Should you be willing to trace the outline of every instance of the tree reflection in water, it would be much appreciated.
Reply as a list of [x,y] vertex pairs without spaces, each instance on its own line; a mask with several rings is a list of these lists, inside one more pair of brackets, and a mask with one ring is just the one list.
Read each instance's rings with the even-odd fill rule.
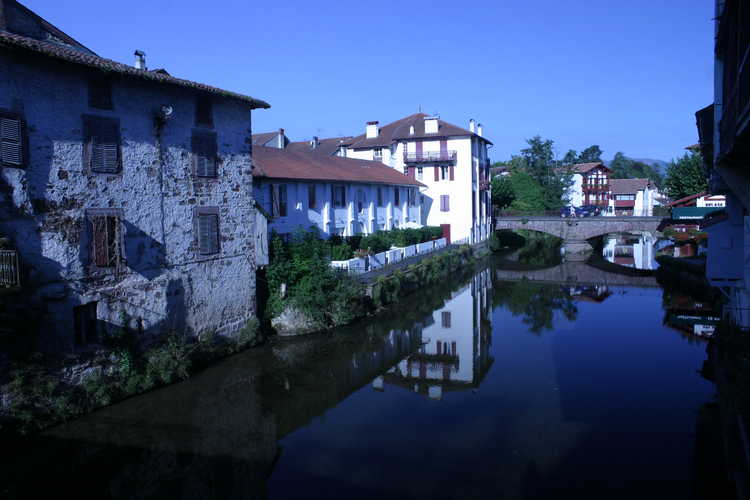
[[561,312],[567,320],[572,321],[576,319],[578,310],[573,296],[568,288],[552,286],[547,284],[533,283],[527,281],[501,282],[494,286],[493,307],[503,306],[515,316],[523,316],[522,322],[527,325],[532,333],[539,334],[546,330],[552,330],[554,325],[555,311]]

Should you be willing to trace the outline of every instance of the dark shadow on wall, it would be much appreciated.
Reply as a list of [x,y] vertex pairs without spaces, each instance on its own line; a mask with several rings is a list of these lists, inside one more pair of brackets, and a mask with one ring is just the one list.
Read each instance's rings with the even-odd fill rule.
[[129,269],[136,272],[145,278],[151,280],[163,274],[165,270],[164,266],[166,261],[164,248],[163,244],[159,242],[127,220],[123,220],[124,230],[124,242],[125,258]]

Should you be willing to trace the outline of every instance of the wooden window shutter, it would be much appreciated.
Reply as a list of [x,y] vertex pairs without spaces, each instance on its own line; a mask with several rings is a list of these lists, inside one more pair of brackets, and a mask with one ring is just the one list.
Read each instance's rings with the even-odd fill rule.
[[198,219],[198,240],[200,254],[206,255],[218,253],[219,249],[218,232],[218,214],[199,214]]
[[200,133],[194,132],[192,138],[192,149],[195,175],[199,177],[206,177],[213,178],[217,177],[217,138],[215,134],[207,133]]
[[18,167],[22,167],[24,164],[23,132],[22,131],[23,127],[20,118],[6,117],[0,115],[0,164],[7,166]]
[[101,117],[94,117],[90,116],[85,119],[84,127],[85,131],[86,161],[91,171],[106,173],[116,173],[120,171],[120,143],[119,122],[117,119]]
[[272,216],[280,216],[280,208],[278,192],[278,186],[273,184],[269,185],[271,198],[272,212]]
[[454,167],[452,164],[449,168],[449,180],[452,181],[454,180]]
[[436,166],[434,168],[434,181],[439,181],[439,168],[440,167]]

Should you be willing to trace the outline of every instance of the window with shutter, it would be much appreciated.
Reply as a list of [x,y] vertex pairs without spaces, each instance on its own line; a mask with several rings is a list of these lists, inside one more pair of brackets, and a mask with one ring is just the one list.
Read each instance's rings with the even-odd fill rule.
[[449,201],[449,195],[441,195],[440,198],[440,210],[444,212],[448,212],[450,210]]
[[272,216],[278,217],[280,214],[280,208],[278,192],[278,185],[272,185],[269,185],[271,198],[271,212]]
[[216,178],[218,173],[217,170],[217,138],[215,133],[204,132],[200,131],[194,131],[192,137],[192,149],[194,169],[196,177],[212,178]]
[[395,206],[399,206],[400,204],[400,190],[397,186],[395,189],[394,187],[394,204]]
[[196,124],[203,126],[212,127],[213,123],[212,102],[210,98],[211,97],[201,96],[196,98]]
[[279,215],[283,217],[287,216],[287,186],[283,184],[278,186],[278,197]]
[[219,252],[219,238],[218,213],[202,213],[198,212],[197,217],[198,242],[199,254],[206,255],[215,254]]
[[317,204],[316,201],[316,188],[315,184],[309,184],[308,187],[308,200],[309,208],[311,209],[315,209]]
[[85,148],[84,161],[88,169],[93,172],[108,173],[120,173],[121,157],[120,130],[118,118],[87,116],[84,119],[84,140]]
[[0,165],[19,168],[25,166],[24,150],[24,125],[20,116],[0,112]]
[[377,189],[377,202],[379,207],[383,207],[383,196],[382,189],[383,188],[379,187]]
[[111,82],[109,78],[103,75],[89,77],[88,87],[89,106],[100,109],[112,109],[113,105],[112,99]]
[[93,264],[99,268],[113,268],[118,266],[122,260],[121,247],[120,217],[115,215],[96,215],[91,217],[92,231],[92,248]]

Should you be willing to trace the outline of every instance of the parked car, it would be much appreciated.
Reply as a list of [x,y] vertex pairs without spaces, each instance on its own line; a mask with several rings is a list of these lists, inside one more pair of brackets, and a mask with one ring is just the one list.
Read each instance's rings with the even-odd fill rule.
[[574,207],[570,206],[562,206],[560,210],[560,217],[564,218],[569,217],[575,217],[576,215]]
[[578,207],[576,207],[575,212],[576,212],[576,216],[581,217],[587,217],[596,216],[600,215],[601,211],[600,207],[593,205],[585,205]]

